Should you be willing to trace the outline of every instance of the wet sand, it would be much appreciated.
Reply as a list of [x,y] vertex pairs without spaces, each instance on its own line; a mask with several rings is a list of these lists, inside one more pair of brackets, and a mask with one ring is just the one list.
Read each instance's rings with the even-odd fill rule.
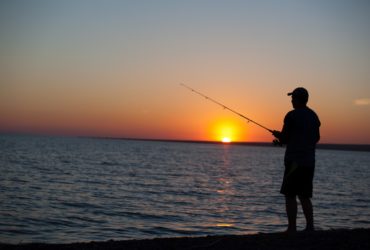
[[253,250],[262,249],[298,249],[302,250],[315,249],[370,249],[370,228],[368,229],[336,230],[309,232],[301,232],[293,234],[278,233],[247,235],[233,235],[217,236],[195,237],[167,238],[162,238],[143,240],[136,240],[114,241],[81,243],[63,244],[39,244],[35,243],[29,244],[12,245],[0,244],[0,249],[13,249],[18,250],[29,249],[33,250],[44,249],[66,250],[83,249],[105,250],[114,249],[140,250],[179,249],[187,250],[196,249],[213,249],[217,250],[226,249],[249,249]]

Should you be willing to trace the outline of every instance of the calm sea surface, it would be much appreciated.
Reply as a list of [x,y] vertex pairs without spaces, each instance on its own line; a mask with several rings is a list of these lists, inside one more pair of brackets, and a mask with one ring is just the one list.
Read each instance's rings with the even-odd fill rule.
[[[211,235],[224,234],[246,234],[260,232],[277,232],[285,229],[286,223],[283,196],[279,194],[283,171],[284,148],[188,143],[138,141],[73,138],[20,136],[1,135],[0,143],[0,242],[13,243],[41,242],[56,243],[152,238],[159,237]],[[316,226],[321,229],[370,227],[370,152],[360,152],[325,150],[317,150],[317,160],[313,202],[315,211]],[[303,214],[299,209],[298,218],[299,230],[304,228]]]

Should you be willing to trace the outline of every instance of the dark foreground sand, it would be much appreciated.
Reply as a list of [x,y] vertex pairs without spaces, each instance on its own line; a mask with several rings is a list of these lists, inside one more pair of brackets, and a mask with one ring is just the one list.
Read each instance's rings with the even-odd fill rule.
[[12,245],[0,244],[0,249],[57,249],[92,249],[96,250],[101,249],[133,249],[137,250],[148,249],[152,250],[159,249],[182,249],[186,250],[195,249],[231,249],[298,249],[302,250],[313,249],[370,249],[370,229],[354,229],[352,230],[341,230],[319,231],[307,233],[303,232],[294,234],[275,233],[267,234],[246,235],[238,236],[234,235],[218,236],[196,237],[172,238],[162,238],[147,240],[138,240],[116,241],[99,242],[64,244],[30,244]]

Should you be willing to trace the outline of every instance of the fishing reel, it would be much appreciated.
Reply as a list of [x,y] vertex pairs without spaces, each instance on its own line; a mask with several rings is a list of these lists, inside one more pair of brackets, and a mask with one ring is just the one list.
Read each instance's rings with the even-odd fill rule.
[[282,147],[283,145],[279,139],[274,139],[273,142],[274,147],[275,146],[279,146]]
[[270,130],[270,131],[275,138],[273,141],[273,145],[275,146],[279,146],[282,147],[283,145],[283,144],[280,139],[281,137],[281,132],[276,130]]

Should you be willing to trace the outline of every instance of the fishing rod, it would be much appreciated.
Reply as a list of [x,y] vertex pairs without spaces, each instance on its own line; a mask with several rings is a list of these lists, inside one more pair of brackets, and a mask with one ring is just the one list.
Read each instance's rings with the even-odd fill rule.
[[182,83],[180,83],[181,86],[197,94],[214,103],[224,108],[241,117],[249,122],[251,122],[260,127],[272,133],[274,132],[274,131],[260,124],[240,113],[232,109],[217,101],[205,95],[190,87]]

